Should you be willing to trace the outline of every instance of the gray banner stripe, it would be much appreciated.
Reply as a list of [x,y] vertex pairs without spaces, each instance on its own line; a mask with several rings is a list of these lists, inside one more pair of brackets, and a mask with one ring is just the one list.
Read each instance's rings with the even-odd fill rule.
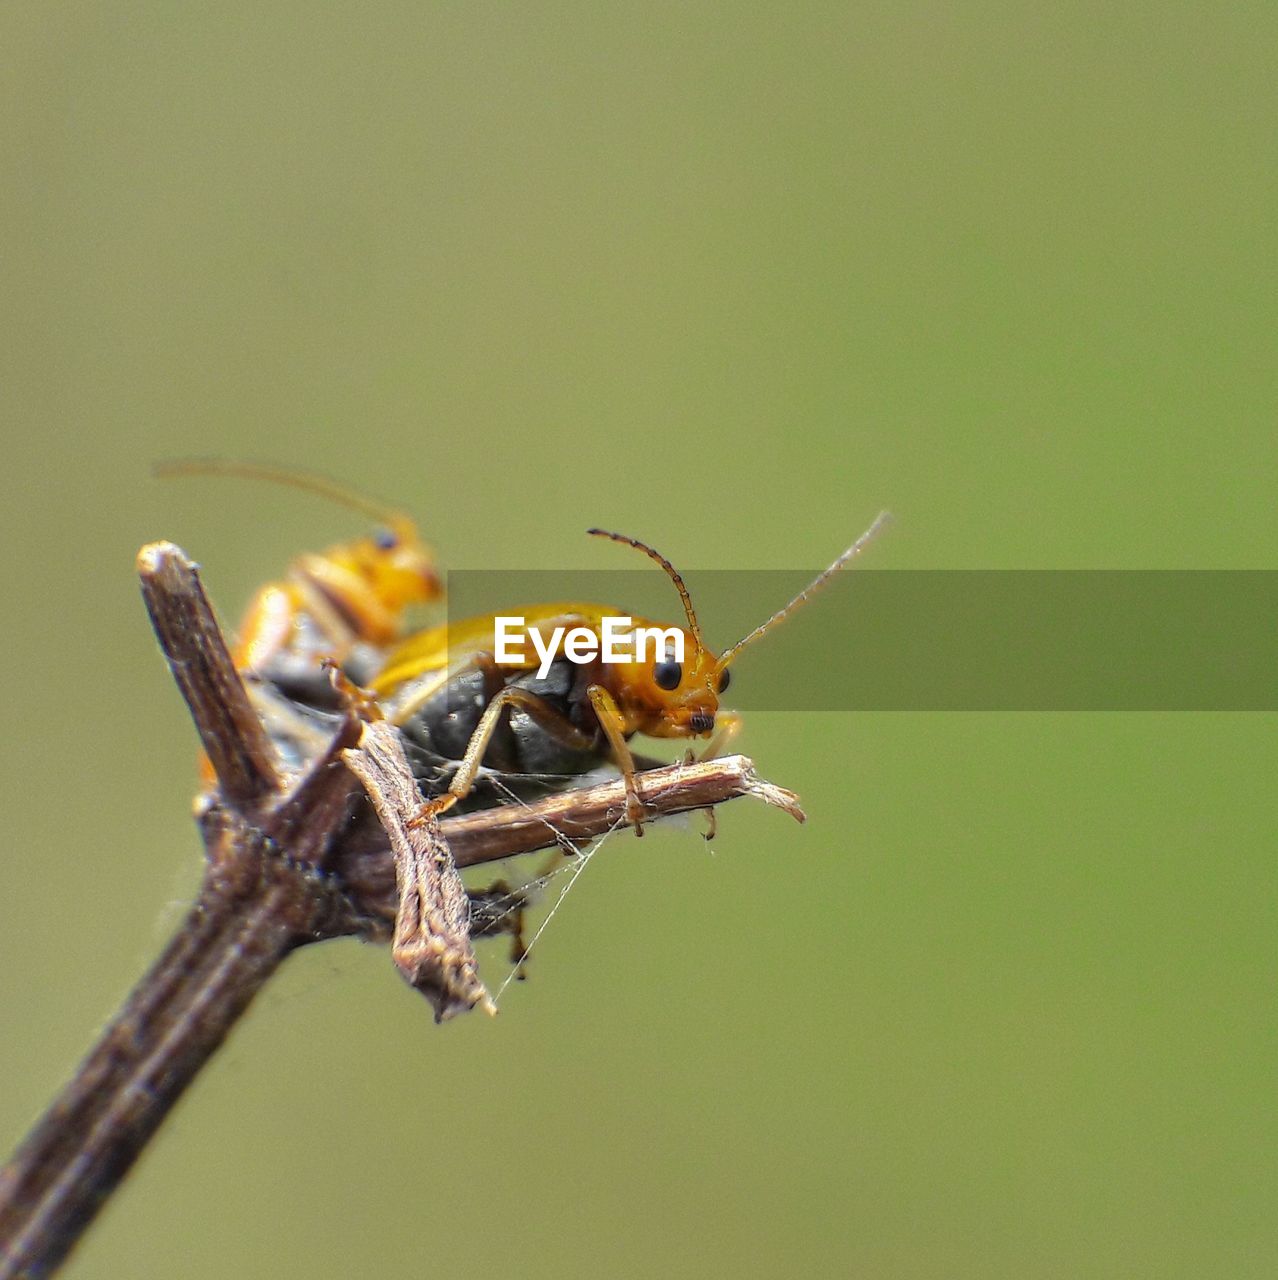
[[[740,656],[725,703],[742,710],[1278,710],[1278,571],[903,571],[856,568],[843,576],[805,609]],[[671,586],[658,572],[457,571],[449,575],[451,618],[549,600],[602,601],[659,622],[681,622],[681,608]],[[815,571],[703,571],[686,575],[708,644],[719,652],[791,597]]]

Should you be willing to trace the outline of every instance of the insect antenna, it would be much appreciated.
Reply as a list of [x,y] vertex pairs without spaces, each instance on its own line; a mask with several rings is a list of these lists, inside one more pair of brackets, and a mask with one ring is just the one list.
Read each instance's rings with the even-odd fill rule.
[[596,528],[592,528],[587,531],[588,535],[603,537],[639,550],[660,565],[672,580],[681,598],[691,634],[696,645],[698,654],[704,649],[699,626],[689,593],[679,573],[667,559],[650,546],[629,536]]
[[167,478],[203,475],[261,480],[313,493],[394,528],[402,527],[407,519],[400,513],[327,476],[315,472],[273,464],[212,457],[164,460],[153,465],[153,474],[158,478]]
[[827,568],[785,606],[733,645],[720,656],[716,666],[717,672],[725,669],[745,647],[758,640],[771,629],[799,609],[827,584],[841,569],[860,554],[891,520],[890,512],[882,511],[867,530]]

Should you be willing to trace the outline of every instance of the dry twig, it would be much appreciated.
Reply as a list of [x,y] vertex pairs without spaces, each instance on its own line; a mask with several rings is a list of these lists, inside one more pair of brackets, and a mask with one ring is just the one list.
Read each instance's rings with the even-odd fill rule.
[[[143,595],[160,643],[189,708],[219,784],[199,809],[208,863],[199,896],[172,940],[136,986],[73,1077],[0,1174],[0,1280],[51,1275],[131,1166],[167,1113],[289,951],[313,941],[352,935],[392,939],[396,963],[443,1017],[488,1000],[475,970],[466,926],[467,906],[455,865],[475,865],[569,840],[578,844],[609,829],[625,807],[621,780],[522,806],[474,813],[410,831],[405,824],[420,803],[394,734],[366,725],[350,710],[324,754],[297,780],[284,779],[265,726],[257,716],[233,664],[192,562],[172,543],[144,547],[138,561]],[[748,760],[740,756],[643,773],[643,795],[654,818],[753,794],[802,818],[794,796],[757,779]],[[353,769],[369,792],[379,823],[350,821],[362,801]]]
[[409,982],[432,1000],[438,1021],[481,1004],[490,1013],[497,1011],[479,978],[470,938],[468,898],[437,819],[432,814],[422,822],[412,821],[422,799],[393,726],[381,720],[367,724],[358,748],[344,752],[349,767],[362,782],[389,841],[396,870],[396,924],[392,942],[393,960]]

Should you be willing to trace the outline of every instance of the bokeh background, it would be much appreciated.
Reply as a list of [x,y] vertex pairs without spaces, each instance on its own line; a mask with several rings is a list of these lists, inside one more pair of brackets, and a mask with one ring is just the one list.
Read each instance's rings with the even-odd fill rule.
[[[595,522],[646,536],[688,569],[818,566],[884,505],[899,517],[877,563],[906,568],[1273,567],[1277,550],[1273,5],[401,4],[363,4],[6,6],[0,19],[0,259],[6,689],[0,925],[0,1144],[17,1141],[178,918],[198,876],[192,732],[151,639],[132,577],[137,545],[165,535],[197,555],[228,618],[295,553],[355,533],[359,520],[299,494],[220,481],[153,482],[155,460],[194,454],[273,458],[339,475],[412,511],[455,568],[617,568],[613,553],[581,536]],[[802,792],[808,826],[742,803],[724,810],[712,852],[690,828],[615,840],[590,864],[496,1019],[437,1026],[379,948],[335,943],[292,958],[182,1105],[66,1270],[70,1277],[327,1277],[422,1272],[543,1276],[1262,1277],[1278,1270],[1275,1086],[1275,722],[1263,715],[754,715],[743,743],[767,774]]]

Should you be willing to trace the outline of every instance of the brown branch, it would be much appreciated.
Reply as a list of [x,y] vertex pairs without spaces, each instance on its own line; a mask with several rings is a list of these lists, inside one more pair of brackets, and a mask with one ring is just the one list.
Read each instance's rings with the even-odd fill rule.
[[144,602],[174,677],[190,709],[204,749],[217,776],[224,799],[233,806],[248,809],[280,790],[281,782],[274,749],[233,664],[194,565],[175,544],[160,542],[146,546],[138,554],[138,568]]
[[354,782],[334,753],[358,735],[358,725],[343,725],[336,744],[289,793],[284,792],[267,732],[250,703],[192,563],[171,543],[144,547],[138,560],[143,594],[158,637],[219,781],[219,794],[201,813],[208,863],[199,898],[171,942],[133,991],[58,1099],[0,1174],[0,1279],[48,1275],[67,1253],[185,1089],[289,950],[303,942],[363,929],[360,913],[316,873],[350,811]]
[[[624,818],[626,794],[622,779],[594,786],[571,790],[525,805],[510,805],[442,820],[441,826],[458,866],[463,867],[559,844],[561,837],[575,845],[584,845],[618,825]],[[666,817],[710,807],[738,797],[753,796],[783,810],[802,823],[806,818],[794,793],[758,778],[749,758],[739,755],[688,764],[678,764],[645,771],[639,778],[645,810],[650,817]]]
[[[616,780],[531,801],[441,819],[440,827],[458,867],[474,866],[558,845],[583,846],[616,827],[623,815],[627,796],[623,780]],[[806,819],[794,793],[758,778],[751,759],[738,755],[691,764],[677,764],[643,772],[638,776],[648,817],[655,819],[712,807],[743,796],[752,796],[802,822]],[[399,903],[394,866],[382,848],[353,840],[341,848],[334,870],[366,914],[394,921]]]
[[245,876],[237,886],[211,875],[177,934],[133,992],[71,1081],[0,1175],[0,1277],[29,1277],[48,1275],[78,1238],[185,1089],[310,922],[307,903],[286,876],[268,874],[277,864],[259,858],[260,880]]
[[[63,1091],[0,1173],[0,1280],[51,1275],[136,1159],[173,1105],[289,951],[306,943],[351,934],[385,938],[396,919],[395,960],[444,1015],[487,999],[473,966],[450,845],[467,866],[566,841],[579,843],[610,828],[624,809],[624,788],[620,782],[446,820],[415,835],[405,824],[420,805],[397,740],[378,730],[361,739],[362,721],[349,712],[326,751],[290,787],[282,777],[269,736],[233,664],[194,565],[172,544],[157,542],[138,554],[142,589],[160,644],[189,708],[219,785],[199,806],[208,863],[200,895],[175,936],[135,988]],[[640,786],[652,816],[683,812],[751,793],[802,818],[792,794],[758,780],[744,756],[642,773]],[[351,768],[360,772],[380,822],[350,819],[363,799]]]

